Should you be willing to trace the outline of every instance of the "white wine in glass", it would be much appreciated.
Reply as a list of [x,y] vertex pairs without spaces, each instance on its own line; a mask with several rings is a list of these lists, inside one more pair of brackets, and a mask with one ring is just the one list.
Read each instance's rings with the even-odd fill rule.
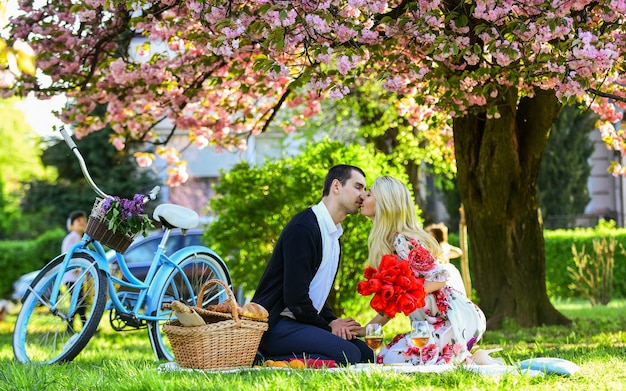
[[422,348],[428,343],[429,339],[428,337],[412,337],[411,339],[413,344],[417,347]]
[[384,335],[382,325],[378,323],[366,324],[366,329],[365,340],[367,345],[374,351],[375,355],[382,344]]
[[412,327],[410,337],[412,342],[415,346],[419,348],[420,359],[419,360],[419,365],[423,365],[423,355],[422,348],[427,345],[430,339],[431,334],[430,325],[425,321],[412,321]]

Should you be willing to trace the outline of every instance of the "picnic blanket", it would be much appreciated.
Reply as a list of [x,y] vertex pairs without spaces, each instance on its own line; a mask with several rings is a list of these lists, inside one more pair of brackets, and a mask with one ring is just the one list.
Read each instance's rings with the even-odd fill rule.
[[547,373],[555,373],[563,375],[571,375],[578,370],[578,366],[566,360],[551,358],[538,358],[519,362],[514,365],[506,365],[496,364],[488,365],[466,364],[454,366],[449,364],[439,365],[428,365],[416,366],[409,364],[384,365],[380,364],[358,364],[342,367],[332,367],[299,369],[275,367],[250,367],[222,370],[200,370],[180,367],[176,362],[170,362],[162,364],[156,369],[160,372],[187,371],[196,371],[220,373],[234,373],[244,371],[255,371],[278,370],[286,371],[305,370],[322,370],[330,372],[344,372],[367,373],[383,372],[404,373],[442,373],[460,368],[484,375],[493,375],[516,374],[527,376],[542,376]]

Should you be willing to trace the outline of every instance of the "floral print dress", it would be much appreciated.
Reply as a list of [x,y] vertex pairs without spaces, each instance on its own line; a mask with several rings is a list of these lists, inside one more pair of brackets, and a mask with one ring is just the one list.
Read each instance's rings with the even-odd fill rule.
[[[430,324],[433,331],[431,339],[422,351],[424,364],[442,364],[463,362],[470,355],[470,351],[473,346],[482,336],[486,328],[486,319],[479,307],[466,297],[464,290],[456,284],[456,288],[450,283],[451,277],[449,268],[455,268],[450,264],[442,265],[437,263],[425,246],[415,239],[402,235],[396,235],[394,242],[395,251],[400,259],[408,259],[417,276],[430,281],[448,281],[444,288],[430,293],[425,297],[426,305],[422,308],[418,309],[409,315],[410,321],[425,320]],[[388,345],[383,348],[377,357],[377,362],[386,364],[403,363],[418,364],[420,358],[419,349],[412,344],[409,333],[396,335]]]

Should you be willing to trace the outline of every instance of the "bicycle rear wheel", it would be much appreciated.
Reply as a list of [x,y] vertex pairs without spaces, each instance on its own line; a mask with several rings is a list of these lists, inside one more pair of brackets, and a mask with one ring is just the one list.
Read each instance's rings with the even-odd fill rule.
[[[46,265],[31,284],[22,301],[22,307],[18,315],[13,334],[13,350],[18,362],[47,364],[70,361],[76,357],[85,346],[95,331],[103,314],[106,303],[106,274],[98,268],[93,258],[86,254],[76,253],[70,261],[67,269],[62,269],[63,255],[59,256]],[[64,273],[64,283],[61,284],[56,302],[51,303],[51,293],[58,273]]]
[[[165,320],[154,322],[149,322],[148,327],[151,343],[157,359],[165,359],[173,362],[174,357],[170,343],[165,333],[162,333],[162,324],[169,319],[171,310],[163,310],[163,304],[177,300],[190,305],[197,305],[196,296],[204,284],[211,279],[219,279],[231,288],[231,279],[227,267],[219,257],[210,253],[196,253],[185,258],[179,265],[184,270],[184,274],[174,269],[167,278],[164,286],[159,291],[155,300],[157,304],[155,315]],[[228,298],[227,294],[221,285],[215,284],[206,290],[202,302],[204,306],[221,302]],[[187,287],[191,285],[191,290]]]

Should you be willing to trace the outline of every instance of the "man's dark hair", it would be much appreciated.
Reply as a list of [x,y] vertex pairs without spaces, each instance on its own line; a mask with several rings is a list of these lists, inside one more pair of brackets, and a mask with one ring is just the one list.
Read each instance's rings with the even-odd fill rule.
[[336,179],[343,185],[352,177],[352,171],[356,171],[365,177],[363,170],[358,167],[350,165],[341,164],[332,167],[329,171],[325,178],[324,182],[323,191],[323,196],[329,195],[332,182]]

